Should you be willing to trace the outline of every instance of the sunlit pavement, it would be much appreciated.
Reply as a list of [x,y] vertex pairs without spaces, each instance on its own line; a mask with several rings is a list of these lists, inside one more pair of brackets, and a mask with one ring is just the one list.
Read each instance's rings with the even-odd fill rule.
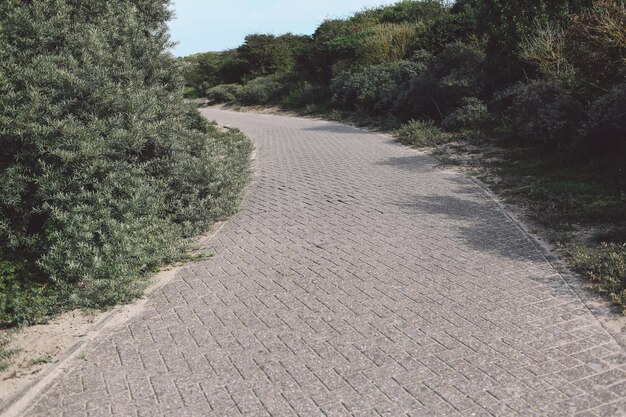
[[593,312],[587,306],[594,297],[575,278],[559,275],[532,241],[481,188],[463,175],[437,168],[436,161],[380,135],[329,122],[207,109],[204,114],[226,125],[242,128],[256,143],[255,177],[240,211],[213,238],[215,257],[183,268],[173,282],[152,296],[144,313],[123,325],[106,330],[87,348],[85,357],[38,398],[28,415],[33,416],[336,416],[513,416],[626,416],[626,359],[622,333],[610,333],[605,327],[606,307]]

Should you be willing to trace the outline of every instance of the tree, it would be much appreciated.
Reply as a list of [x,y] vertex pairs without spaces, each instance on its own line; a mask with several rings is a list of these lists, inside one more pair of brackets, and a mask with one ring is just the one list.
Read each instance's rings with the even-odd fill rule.
[[306,36],[299,36],[291,34],[287,34],[277,37],[273,35],[265,34],[253,34],[246,36],[244,44],[237,49],[238,54],[245,63],[247,67],[246,73],[253,77],[272,74],[279,72],[287,72],[293,69],[296,64],[296,56],[298,49],[303,47],[308,43],[310,38]]
[[185,64],[183,74],[185,80],[185,84],[188,89],[187,95],[191,97],[200,97],[210,88],[222,83],[220,77],[219,71],[223,63],[222,53],[216,52],[208,52],[191,55],[183,59]]

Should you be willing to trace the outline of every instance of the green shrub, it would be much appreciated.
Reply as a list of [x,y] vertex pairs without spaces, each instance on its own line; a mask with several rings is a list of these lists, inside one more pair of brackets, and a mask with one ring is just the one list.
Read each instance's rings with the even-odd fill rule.
[[583,105],[573,97],[558,87],[544,81],[532,81],[527,83],[519,83],[497,95],[492,102],[492,107],[511,135],[530,144],[540,144],[549,149],[554,149],[572,142],[577,136],[585,115]]
[[63,295],[59,293],[61,289],[49,284],[40,276],[35,276],[30,270],[25,262],[18,262],[0,259],[0,323],[36,324],[47,321],[51,315],[59,311],[61,307],[61,300]]
[[568,253],[576,269],[582,273],[594,283],[600,291],[609,294],[614,301],[621,306],[626,314],[626,244],[604,243],[600,249],[596,251],[590,250],[580,246],[574,248],[574,250]]
[[248,82],[243,86],[238,99],[242,104],[255,105],[275,104],[279,103],[286,93],[287,87],[275,77],[269,76],[267,77],[259,77]]
[[241,96],[243,88],[240,84],[222,84],[211,88],[206,91],[206,96],[208,100],[212,103],[231,103],[237,101],[240,96]]
[[430,120],[423,121],[421,120],[412,120],[394,132],[394,135],[399,142],[403,144],[419,147],[428,147],[435,146],[444,142],[447,140],[447,135]]
[[486,48],[487,53],[486,70],[489,91],[492,92],[522,80],[532,71],[532,67],[524,64],[519,56],[520,44],[524,37],[532,33],[537,21],[544,22],[548,21],[557,24],[569,20],[568,11],[577,10],[593,2],[585,0],[516,0],[514,1],[483,1],[477,2],[478,18],[479,25],[488,40]]
[[433,57],[429,53],[422,52],[413,58],[426,63],[427,67],[421,76],[416,77],[402,87],[393,108],[394,113],[398,115],[401,120],[424,117],[441,120],[451,111],[461,105],[463,98],[468,97],[480,97],[483,93],[484,81],[483,66],[485,58],[484,52],[478,46],[459,43],[453,43],[445,47],[442,52]]
[[183,85],[179,63],[168,51],[167,22],[171,14],[161,0],[104,2],[79,0],[35,1],[27,2],[0,2],[0,117],[3,145],[0,149],[0,246],[3,260],[12,260],[2,265],[2,319],[14,322],[30,321],[59,307],[103,306],[130,300],[141,292],[149,272],[181,255],[184,238],[207,228],[211,222],[235,211],[247,173],[250,142],[238,132],[221,133],[200,118],[183,100]]
[[610,92],[593,102],[591,106],[589,120],[586,127],[586,138],[588,141],[586,145],[591,147],[595,150],[604,153],[626,151],[626,82],[613,87]]
[[305,107],[309,105],[313,105],[324,102],[328,99],[329,94],[328,89],[321,86],[315,85],[305,81],[297,83],[295,87],[291,88],[289,93],[282,101],[282,106],[288,109],[296,109]]
[[436,0],[421,0],[419,1],[401,1],[394,4],[375,8],[356,13],[350,20],[359,23],[365,22],[386,23],[401,23],[406,22],[417,23],[415,22],[426,23],[431,22],[446,13],[446,8],[442,1]]
[[442,127],[447,130],[451,131],[468,129],[477,130],[481,130],[486,128],[491,125],[493,119],[488,110],[487,106],[482,100],[472,97],[463,99],[462,106],[454,110],[445,117],[442,123]]
[[244,78],[252,78],[291,71],[296,66],[296,60],[299,54],[299,50],[307,47],[311,40],[309,36],[299,35],[295,35],[288,33],[280,36],[276,36],[269,34],[251,34],[246,36],[244,42],[236,51],[245,69]]
[[346,21],[338,19],[333,19],[322,22],[313,35],[313,39],[309,48],[303,56],[297,66],[297,70],[308,80],[324,86],[329,86],[333,75],[333,68],[339,61],[355,61],[356,57],[356,52],[360,43],[360,37],[355,33],[350,24]]
[[446,45],[459,41],[466,42],[478,32],[478,23],[475,15],[471,13],[461,12],[462,13],[446,14],[438,18],[424,35],[418,41],[418,46],[433,53],[438,53],[442,51]]
[[372,115],[380,114],[390,110],[394,103],[401,87],[419,75],[424,69],[424,64],[408,61],[400,61],[367,67],[361,71],[352,73],[347,72],[334,79],[331,85],[331,90],[333,94],[333,102],[346,110],[357,110],[363,114]]

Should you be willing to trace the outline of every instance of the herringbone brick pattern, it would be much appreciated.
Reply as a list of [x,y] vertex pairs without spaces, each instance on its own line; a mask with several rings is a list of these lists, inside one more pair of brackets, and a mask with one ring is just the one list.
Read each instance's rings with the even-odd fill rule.
[[437,169],[433,159],[396,144],[382,136],[331,123],[294,118],[205,110],[206,116],[243,129],[255,140],[258,150],[255,179],[241,210],[213,239],[216,257],[184,268],[173,282],[150,298],[147,311],[123,326],[106,331],[88,350],[87,357],[43,394],[28,415],[33,416],[400,416],[626,416],[626,355],[620,341],[608,332],[528,238],[474,183],[458,174]]

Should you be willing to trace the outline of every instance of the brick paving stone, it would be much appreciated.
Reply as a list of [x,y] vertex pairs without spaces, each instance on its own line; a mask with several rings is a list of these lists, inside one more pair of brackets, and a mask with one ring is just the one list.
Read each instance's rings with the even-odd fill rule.
[[385,136],[334,123],[293,117],[247,114],[207,108],[205,116],[246,132],[256,143],[255,176],[240,210],[210,241],[216,256],[184,267],[172,282],[151,296],[143,313],[122,325],[107,329],[87,347],[87,361],[79,361],[37,398],[27,416],[47,416],[444,416],[617,416],[626,415],[626,356],[623,333],[605,330],[606,309],[590,309],[580,298],[580,284],[562,277],[545,258],[543,253],[478,185],[461,174],[440,169],[433,158],[397,144]]

